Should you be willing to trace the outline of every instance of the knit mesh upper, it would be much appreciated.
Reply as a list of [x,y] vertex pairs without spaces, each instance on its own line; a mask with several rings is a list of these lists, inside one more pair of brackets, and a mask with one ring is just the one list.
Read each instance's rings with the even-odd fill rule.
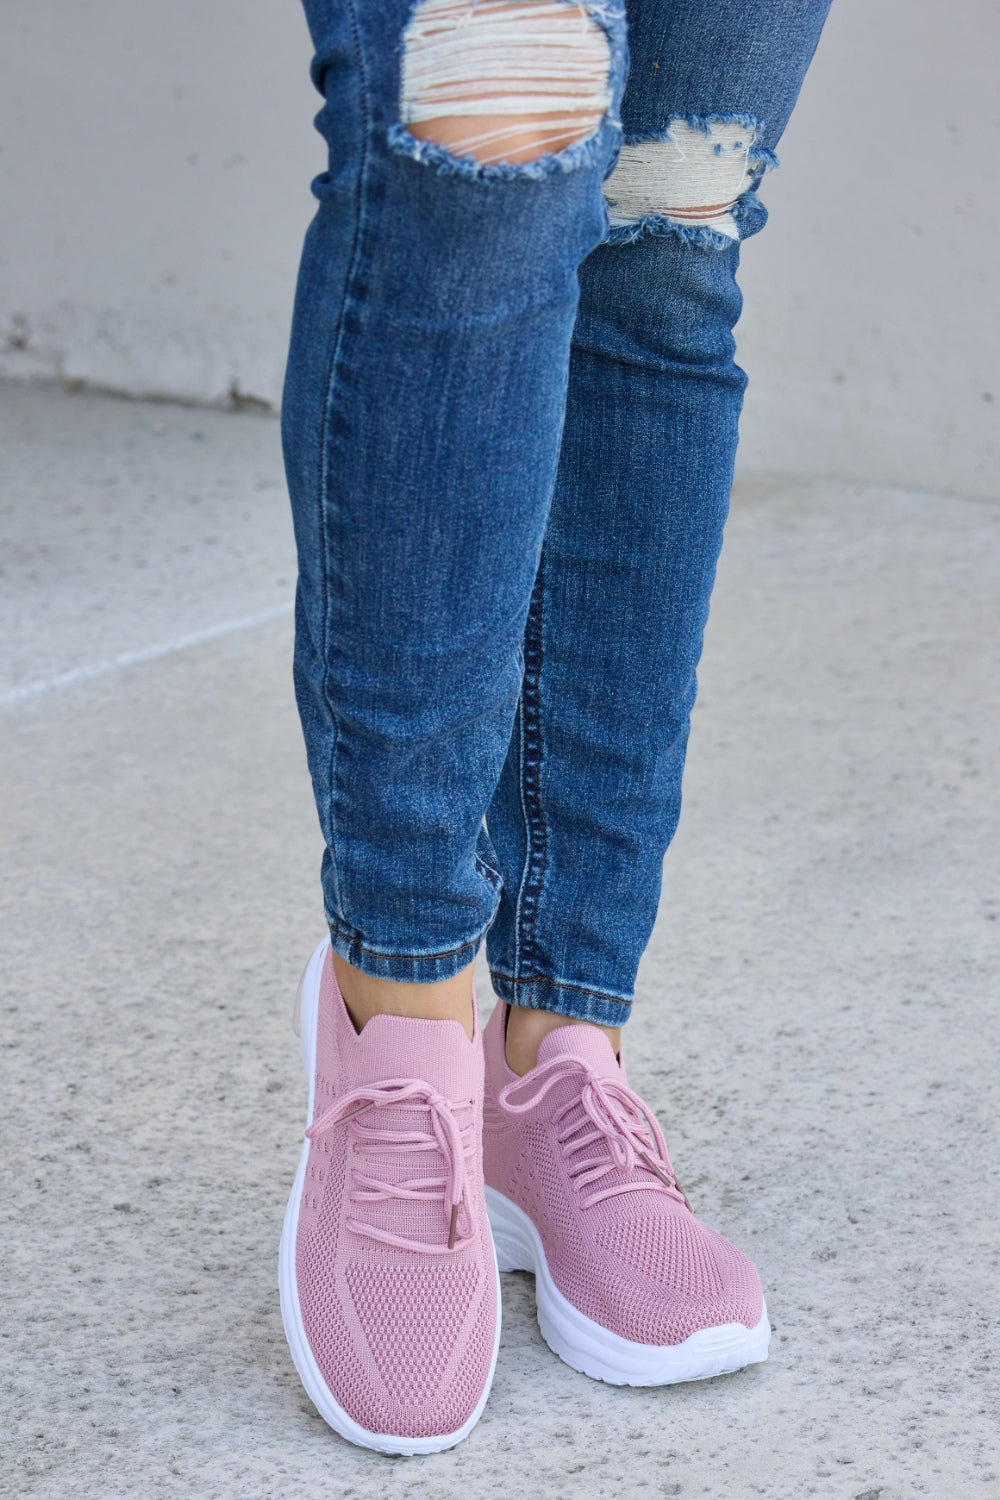
[[[492,1246],[483,1198],[481,1146],[482,1052],[478,1037],[471,1044],[456,1024],[377,1016],[358,1035],[342,1003],[328,955],[320,991],[313,1128],[296,1241],[296,1281],[302,1324],[315,1362],[335,1402],[367,1432],[424,1438],[458,1431],[473,1414],[491,1374],[497,1316]],[[449,1172],[461,1186],[454,1247],[450,1249]],[[397,1104],[392,1095],[407,1088],[413,1094]]]
[[[375,1266],[354,1261],[347,1266],[346,1278],[354,1308],[382,1382],[399,1404],[423,1404],[435,1398],[480,1279],[477,1267],[467,1264]],[[386,1316],[387,1306],[396,1310],[391,1322]]]
[[[660,1346],[677,1344],[699,1329],[735,1322],[754,1328],[762,1314],[762,1296],[755,1268],[733,1245],[693,1216],[679,1193],[667,1187],[634,1149],[617,1148],[625,1163],[617,1164],[609,1138],[596,1129],[581,1100],[584,1087],[592,1077],[623,1087],[622,1073],[604,1032],[589,1026],[562,1026],[546,1036],[539,1051],[539,1065],[548,1064],[551,1086],[532,1108],[513,1114],[500,1100],[501,1090],[517,1081],[504,1060],[503,1007],[500,1003],[486,1030],[487,1103],[484,1139],[486,1181],[531,1217],[542,1239],[549,1269],[560,1292],[588,1318],[631,1342]],[[530,1072],[510,1097],[531,1099],[540,1092]],[[574,1149],[588,1134],[599,1138]]]

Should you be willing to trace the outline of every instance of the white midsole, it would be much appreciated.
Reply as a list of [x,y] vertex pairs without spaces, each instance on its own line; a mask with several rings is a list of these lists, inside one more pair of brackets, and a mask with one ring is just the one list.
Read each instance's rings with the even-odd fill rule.
[[610,1383],[647,1386],[710,1378],[766,1359],[771,1335],[766,1306],[755,1328],[735,1322],[699,1330],[677,1345],[658,1346],[632,1342],[610,1331],[583,1314],[557,1289],[548,1267],[541,1239],[531,1218],[515,1204],[487,1184],[486,1200],[498,1263],[503,1271],[526,1270],[535,1274],[537,1313],[542,1334],[552,1351],[577,1370]]
[[[309,1140],[305,1140],[285,1213],[279,1252],[279,1290],[282,1319],[290,1351],[304,1389],[325,1421],[344,1438],[357,1445],[387,1454],[414,1455],[436,1452],[454,1446],[467,1436],[482,1415],[493,1380],[500,1340],[500,1295],[499,1272],[494,1254],[497,1311],[495,1340],[489,1376],[477,1407],[460,1429],[452,1433],[426,1437],[398,1436],[365,1430],[335,1401],[317,1365],[304,1329],[298,1295],[296,1269],[297,1226],[310,1149]],[[296,1004],[302,1058],[309,1081],[309,1103],[307,1127],[312,1123],[314,1108],[316,1025],[321,975],[329,945],[328,937],[317,947],[303,975]]]

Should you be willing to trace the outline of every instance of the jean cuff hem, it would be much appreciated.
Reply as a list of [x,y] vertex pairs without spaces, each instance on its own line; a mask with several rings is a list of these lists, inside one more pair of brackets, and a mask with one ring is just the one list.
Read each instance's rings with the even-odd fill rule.
[[487,928],[455,947],[438,953],[420,954],[391,953],[375,950],[365,944],[359,936],[328,923],[333,950],[355,968],[373,977],[403,982],[430,983],[450,978],[465,969],[474,961]]
[[522,1007],[549,1011],[602,1026],[619,1027],[628,1020],[632,1006],[632,999],[622,999],[556,979],[538,976],[519,978],[491,969],[492,986],[498,997],[508,1003]]

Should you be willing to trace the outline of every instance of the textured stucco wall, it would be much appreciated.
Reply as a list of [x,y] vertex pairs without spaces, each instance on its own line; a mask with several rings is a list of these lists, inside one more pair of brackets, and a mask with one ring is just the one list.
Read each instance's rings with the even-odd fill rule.
[[[298,6],[251,0],[141,7],[121,0],[7,0],[0,63],[0,374],[61,376],[136,393],[221,401],[232,388],[272,403],[278,400],[298,247],[312,208],[307,183],[324,159],[310,121],[318,103],[308,81],[309,38]],[[827,31],[781,150],[783,166],[765,185],[772,224],[745,249],[740,356],[753,381],[744,420],[743,465],[839,475],[983,494],[997,493],[999,395],[994,370],[1000,315],[996,270],[999,13],[994,1],[835,0]]]

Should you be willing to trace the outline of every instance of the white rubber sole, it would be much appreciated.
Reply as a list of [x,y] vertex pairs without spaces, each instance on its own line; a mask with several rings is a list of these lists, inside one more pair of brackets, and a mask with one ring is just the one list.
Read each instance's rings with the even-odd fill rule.
[[[362,1427],[335,1401],[317,1365],[305,1333],[298,1296],[296,1272],[296,1248],[298,1217],[309,1156],[309,1141],[305,1140],[284,1218],[279,1255],[279,1289],[282,1320],[292,1358],[304,1388],[322,1418],[347,1441],[362,1447],[387,1454],[408,1456],[438,1452],[457,1445],[470,1433],[482,1414],[493,1381],[500,1338],[500,1288],[498,1267],[494,1256],[497,1307],[496,1336],[488,1380],[479,1403],[466,1423],[455,1432],[427,1437],[401,1436],[372,1432]],[[300,1037],[300,1051],[309,1082],[308,1128],[314,1113],[316,1022],[322,970],[330,943],[328,938],[318,946],[304,972],[296,1000],[294,1021]]]
[[558,1290],[551,1276],[540,1237],[532,1220],[513,1202],[486,1185],[487,1206],[499,1267],[505,1271],[524,1270],[535,1274],[537,1314],[541,1334],[552,1351],[573,1368],[593,1378],[617,1385],[650,1386],[712,1378],[766,1360],[770,1338],[770,1327],[765,1305],[759,1323],[751,1329],[738,1322],[699,1330],[677,1345],[657,1346],[632,1342],[610,1331],[585,1316]]

